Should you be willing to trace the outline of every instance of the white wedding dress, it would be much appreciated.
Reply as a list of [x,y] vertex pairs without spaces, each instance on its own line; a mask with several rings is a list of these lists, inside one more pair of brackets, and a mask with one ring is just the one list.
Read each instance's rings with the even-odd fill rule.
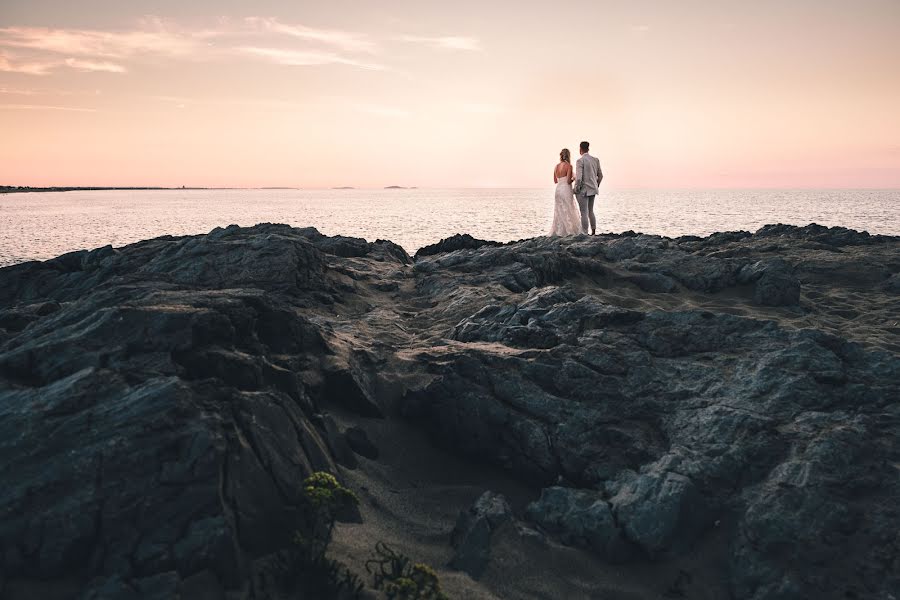
[[564,176],[558,180],[555,195],[553,219],[549,234],[551,236],[562,236],[573,235],[581,233],[581,222],[579,209],[577,207],[572,186],[568,180],[568,176]]

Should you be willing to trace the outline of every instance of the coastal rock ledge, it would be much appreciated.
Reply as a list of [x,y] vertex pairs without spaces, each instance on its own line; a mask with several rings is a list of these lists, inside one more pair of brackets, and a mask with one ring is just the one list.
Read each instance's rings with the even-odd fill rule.
[[[499,245],[461,236],[421,250],[414,259],[392,242],[320,235],[315,229],[263,224],[215,229],[207,235],[157,238],[120,248],[106,247],[0,269],[0,597],[9,599],[278,598],[263,575],[273,556],[290,545],[301,515],[304,478],[319,470],[333,473],[361,497],[360,522],[338,526],[334,553],[361,577],[366,555],[339,533],[364,541],[386,536],[433,563],[452,598],[729,598],[747,600],[900,598],[900,239],[814,225],[674,238],[635,234],[537,238]],[[473,576],[454,570],[451,533],[459,515],[490,490],[503,493],[503,523],[480,537]],[[402,474],[418,459],[421,478]]]

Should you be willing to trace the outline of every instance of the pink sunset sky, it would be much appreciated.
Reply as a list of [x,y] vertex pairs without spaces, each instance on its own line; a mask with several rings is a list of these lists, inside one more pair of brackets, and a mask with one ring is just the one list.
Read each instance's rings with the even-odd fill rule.
[[900,0],[683,1],[441,2],[396,0],[307,2],[237,1],[3,0],[0,15],[0,185],[379,187],[392,184],[426,187],[546,187],[560,149],[588,138],[612,186],[620,188],[785,187],[900,187]]

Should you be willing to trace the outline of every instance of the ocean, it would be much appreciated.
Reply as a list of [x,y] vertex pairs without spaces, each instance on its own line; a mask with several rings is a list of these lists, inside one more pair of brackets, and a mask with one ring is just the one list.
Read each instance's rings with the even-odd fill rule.
[[[285,223],[296,226],[313,226],[326,234],[393,240],[410,252],[456,233],[468,233],[477,238],[506,241],[545,235],[552,215],[553,188],[539,189],[458,189],[320,190],[264,189],[214,190],[91,191],[0,194],[0,266],[50,258],[66,252],[109,245],[117,247],[156,236],[197,234],[234,223],[247,226],[262,222]],[[705,235],[718,231],[755,229],[770,223],[838,225],[879,234],[900,235],[900,190],[602,190],[595,204],[599,232],[635,231],[668,236]]]

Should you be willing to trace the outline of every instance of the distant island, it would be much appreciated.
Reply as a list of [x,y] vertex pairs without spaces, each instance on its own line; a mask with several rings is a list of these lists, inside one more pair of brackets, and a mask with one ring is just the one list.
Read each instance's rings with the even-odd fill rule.
[[334,187],[331,189],[336,190],[353,190],[357,188],[350,186],[340,186],[338,187]]
[[411,189],[418,189],[415,187],[408,187],[392,185],[393,186],[387,186],[383,189],[398,189],[402,190]]

